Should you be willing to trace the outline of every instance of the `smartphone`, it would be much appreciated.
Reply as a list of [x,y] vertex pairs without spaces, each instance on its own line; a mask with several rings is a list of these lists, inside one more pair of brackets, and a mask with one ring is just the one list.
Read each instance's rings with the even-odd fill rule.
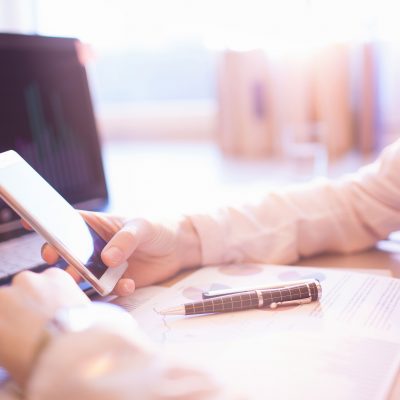
[[76,270],[100,295],[105,296],[111,292],[127,267],[127,262],[115,268],[109,268],[101,261],[101,252],[106,243],[85,221],[79,213],[19,155],[13,150],[0,153],[0,196],[18,215],[29,223],[33,229],[49,243],[55,247],[60,256]]

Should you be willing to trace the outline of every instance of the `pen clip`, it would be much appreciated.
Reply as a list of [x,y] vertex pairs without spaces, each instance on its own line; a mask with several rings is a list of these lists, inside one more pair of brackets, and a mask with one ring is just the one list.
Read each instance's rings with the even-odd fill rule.
[[307,304],[312,302],[312,298],[310,297],[309,297],[301,299],[293,300],[278,302],[274,302],[269,305],[270,308],[273,309],[277,308],[278,306],[285,305],[283,306],[290,305],[298,305]]
[[248,287],[233,288],[225,289],[214,290],[204,291],[202,294],[202,298],[205,299],[213,298],[222,296],[229,295],[257,290],[263,290],[280,288],[284,289],[285,288],[301,285],[312,283],[316,283],[318,280],[311,278],[309,279],[299,280],[295,281],[277,282],[272,284]]

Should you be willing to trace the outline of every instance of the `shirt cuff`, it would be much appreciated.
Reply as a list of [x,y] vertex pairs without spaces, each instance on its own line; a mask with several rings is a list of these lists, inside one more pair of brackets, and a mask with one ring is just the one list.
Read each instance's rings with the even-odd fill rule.
[[224,218],[221,211],[216,215],[195,214],[187,216],[189,217],[200,238],[201,247],[202,265],[207,265],[229,263],[231,258],[227,253],[227,245],[229,232],[227,226],[224,222]]

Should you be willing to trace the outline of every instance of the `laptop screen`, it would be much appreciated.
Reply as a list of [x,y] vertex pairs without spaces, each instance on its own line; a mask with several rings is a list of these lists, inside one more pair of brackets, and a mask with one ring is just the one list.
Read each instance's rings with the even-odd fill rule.
[[[85,68],[79,59],[77,48],[79,43],[76,39],[47,37],[31,35],[0,34],[0,152],[12,149],[16,151],[35,169],[70,203],[86,209],[101,209],[107,201],[107,192],[98,137]],[[0,234],[9,230],[15,223],[16,215],[1,201],[0,206]]]

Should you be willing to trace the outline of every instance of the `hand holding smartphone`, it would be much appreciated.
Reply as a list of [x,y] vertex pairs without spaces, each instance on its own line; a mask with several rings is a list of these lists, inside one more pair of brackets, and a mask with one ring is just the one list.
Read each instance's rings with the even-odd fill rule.
[[117,267],[109,268],[101,261],[101,252],[107,243],[84,221],[81,215],[22,158],[15,152],[11,150],[0,154],[0,196],[19,216],[27,221],[32,227],[37,232],[49,243],[54,246],[62,258],[72,266],[85,280],[89,282],[100,295],[104,296],[110,293],[127,268],[126,262]]

